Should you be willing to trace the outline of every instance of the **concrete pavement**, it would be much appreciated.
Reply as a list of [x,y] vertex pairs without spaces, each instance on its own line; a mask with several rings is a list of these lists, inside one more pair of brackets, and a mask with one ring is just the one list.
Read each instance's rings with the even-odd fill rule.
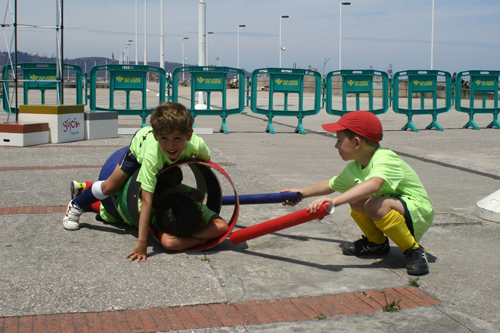
[[[347,207],[339,207],[334,214],[321,221],[313,221],[236,245],[226,241],[208,251],[170,253],[150,239],[147,262],[139,264],[124,260],[135,244],[136,230],[123,225],[104,224],[95,220],[92,213],[83,214],[81,230],[74,232],[64,231],[61,221],[69,196],[70,180],[95,180],[103,163],[112,152],[129,144],[132,135],[122,135],[118,138],[75,142],[19,148],[0,148],[1,217],[0,252],[3,258],[0,273],[0,331],[8,332],[15,324],[19,332],[24,325],[35,331],[35,323],[43,321],[45,330],[56,320],[61,331],[69,318],[74,330],[107,331],[105,316],[112,316],[117,331],[149,331],[143,310],[158,320],[173,308],[186,325],[169,328],[187,332],[319,332],[366,330],[376,332],[498,332],[500,327],[499,278],[500,224],[479,219],[474,213],[476,202],[500,188],[500,129],[484,129],[490,121],[491,115],[476,115],[481,131],[460,128],[467,122],[467,115],[452,110],[437,117],[445,131],[423,130],[431,120],[429,116],[413,117],[419,133],[400,131],[407,118],[390,111],[380,116],[384,127],[383,146],[399,153],[418,173],[428,192],[436,212],[435,224],[421,239],[430,259],[430,274],[419,278],[416,293],[429,297],[429,303],[419,305],[408,295],[406,303],[415,305],[391,314],[372,306],[372,312],[352,311],[320,320],[311,314],[340,307],[334,300],[330,308],[316,308],[310,305],[297,314],[294,320],[273,321],[253,320],[259,311],[246,308],[257,302],[262,310],[267,303],[312,299],[316,305],[337,295],[372,295],[374,300],[386,289],[390,300],[396,300],[410,288],[402,252],[392,243],[390,255],[382,258],[359,258],[342,256],[339,245],[359,238],[360,231],[350,218]],[[229,134],[216,133],[220,126],[220,117],[196,117],[196,128],[213,128],[215,134],[203,136],[212,152],[212,160],[222,166],[232,179],[239,194],[277,192],[282,189],[303,187],[331,177],[343,169],[345,165],[334,148],[335,138],[321,129],[321,124],[338,120],[323,110],[317,115],[303,119],[307,135],[293,134],[297,118],[277,117],[273,121],[276,134],[264,133],[268,120],[247,110],[242,114],[229,116],[227,122]],[[278,204],[242,206],[235,230],[252,225],[305,208],[307,201],[295,207],[284,207]],[[217,318],[223,325],[189,326],[188,321],[196,322],[196,312],[191,309],[216,304],[230,306]],[[119,117],[120,127],[141,126],[139,117]],[[230,312],[243,303],[248,315],[242,322],[236,320],[240,314]],[[233,318],[234,325],[224,328],[223,315]],[[233,207],[223,207],[222,216],[229,220]],[[223,191],[230,190],[226,181],[220,178]],[[282,310],[282,319],[296,309]],[[209,314],[201,317],[209,324]],[[156,99],[152,90],[151,104]]]

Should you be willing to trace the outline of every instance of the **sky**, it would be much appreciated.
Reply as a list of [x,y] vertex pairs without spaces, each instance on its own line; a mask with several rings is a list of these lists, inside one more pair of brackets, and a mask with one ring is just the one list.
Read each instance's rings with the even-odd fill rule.
[[[340,1],[319,0],[206,0],[206,30],[214,33],[207,37],[209,63],[221,66],[237,67],[237,25],[247,25],[240,32],[239,62],[241,67],[250,72],[254,69],[279,66],[279,41],[281,21],[281,45],[287,49],[281,52],[282,67],[315,68],[322,73],[339,70]],[[432,0],[351,0],[349,6],[342,6],[342,69],[374,69],[388,72],[390,64],[394,72],[415,69],[431,69]],[[500,0],[435,0],[434,41],[433,68],[451,73],[469,70],[500,70],[500,18]],[[139,63],[144,60],[144,0],[138,0],[138,38],[135,37],[136,0],[65,0],[64,5],[64,57],[71,58],[97,56],[118,59],[128,40],[133,40],[129,50],[130,61],[135,63],[136,47]],[[182,63],[182,38],[189,37],[184,42],[185,64],[198,65],[198,20],[199,0],[164,0],[164,32],[165,60]],[[45,26],[56,26],[56,0],[18,0],[18,23]],[[18,34],[18,51],[51,55],[56,53],[56,32],[51,29],[20,28]],[[147,62],[160,61],[160,0],[147,0]],[[0,41],[0,51],[7,51],[11,46],[12,28],[3,28],[3,35]],[[0,8],[3,12],[4,23],[12,23],[12,17],[7,0],[0,0]],[[289,18],[281,19],[286,14]]]

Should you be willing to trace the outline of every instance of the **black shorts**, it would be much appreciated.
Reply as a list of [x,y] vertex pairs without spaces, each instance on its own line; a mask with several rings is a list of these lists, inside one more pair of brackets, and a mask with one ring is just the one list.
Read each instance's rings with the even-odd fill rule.
[[141,166],[134,155],[133,154],[128,147],[127,151],[122,158],[119,163],[120,167],[121,170],[127,174],[131,175],[132,174]]
[[413,222],[411,216],[409,212],[405,201],[401,198],[397,198],[402,204],[404,208],[404,216],[406,224],[408,228],[412,235],[413,236],[415,237],[414,232],[413,226]]

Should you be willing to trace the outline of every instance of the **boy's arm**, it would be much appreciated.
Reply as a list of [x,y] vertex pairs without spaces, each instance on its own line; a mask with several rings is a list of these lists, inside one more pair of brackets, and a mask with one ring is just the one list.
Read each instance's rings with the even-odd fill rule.
[[181,251],[187,249],[204,244],[207,240],[198,239],[191,237],[179,237],[163,232],[160,229],[159,234],[160,241],[164,248],[168,250],[177,251]]
[[136,259],[138,262],[142,261],[146,261],[147,253],[147,243],[151,213],[153,197],[153,193],[141,189],[141,210],[139,218],[138,233],[138,240],[132,252],[125,257],[132,261]]
[[179,237],[172,235],[159,231],[159,235],[161,243],[166,250],[180,251],[204,244],[209,240],[220,236],[224,234],[228,229],[228,224],[219,216],[216,214],[211,217],[211,218],[207,226],[205,226],[198,231],[190,237]]
[[193,238],[205,240],[212,239],[220,236],[224,234],[228,229],[228,225],[226,221],[222,219],[219,215],[215,214],[210,219],[208,224],[202,228],[192,235]]
[[363,199],[367,199],[380,190],[385,181],[384,179],[377,177],[373,177],[356,185],[350,189],[338,196],[334,198],[329,198],[325,197],[319,198],[309,204],[307,208],[310,212],[314,213],[321,207],[324,202],[329,201],[333,203],[334,207],[344,204],[358,201]]
[[[331,194],[335,192],[335,191],[330,188],[329,185],[330,180],[324,180],[314,185],[300,189],[297,190],[293,189],[288,189],[280,191],[283,192],[300,192],[303,196],[305,198],[323,195]],[[292,203],[287,201],[287,202],[282,203],[285,205],[289,205],[293,206],[298,203]]]

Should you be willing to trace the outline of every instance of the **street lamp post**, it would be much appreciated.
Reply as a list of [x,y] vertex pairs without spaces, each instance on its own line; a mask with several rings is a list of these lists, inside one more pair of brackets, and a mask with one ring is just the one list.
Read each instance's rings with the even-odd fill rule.
[[129,65],[129,52],[130,54],[129,49],[130,49],[129,47],[133,41],[134,40],[128,40],[126,44],[125,43],[126,53],[126,59],[125,64]]
[[122,53],[123,58],[122,60],[122,64],[127,64],[127,56],[128,48],[129,44],[127,42],[124,47],[124,51]]
[[138,38],[138,0],[135,0],[135,38],[136,42],[135,49],[135,64],[138,65],[138,42],[137,44]]
[[142,64],[147,65],[147,0],[144,0],[144,63]]
[[164,1],[160,0],[160,26],[161,24],[160,31],[160,66],[163,70],[165,67],[164,48]]
[[[189,39],[189,37],[184,37],[182,40],[182,65],[184,68],[186,57],[185,59],[184,52],[184,41]],[[183,80],[183,84],[185,80],[184,73],[184,69],[182,75]]]
[[342,68],[342,6],[352,5],[351,4],[350,2],[341,2],[340,5],[340,20],[339,39],[339,70],[343,69]]
[[240,43],[239,39],[240,33],[240,28],[245,27],[247,26],[245,25],[238,25],[237,32],[237,68],[240,68],[240,61],[239,57],[240,51]]
[[285,51],[285,47],[282,47],[282,19],[285,18],[289,18],[288,14],[283,16],[280,16],[279,39],[279,67],[280,69],[282,65],[281,58],[282,55],[281,54],[282,51]]
[[432,20],[431,45],[431,62],[430,69],[433,70],[434,49],[434,31],[435,13],[435,0],[432,0]]
[[206,45],[206,63],[207,67],[209,65],[208,60],[209,59],[208,55],[209,51],[208,44],[209,44],[208,42],[209,38],[208,40],[208,35],[214,34],[214,32],[207,32]]

